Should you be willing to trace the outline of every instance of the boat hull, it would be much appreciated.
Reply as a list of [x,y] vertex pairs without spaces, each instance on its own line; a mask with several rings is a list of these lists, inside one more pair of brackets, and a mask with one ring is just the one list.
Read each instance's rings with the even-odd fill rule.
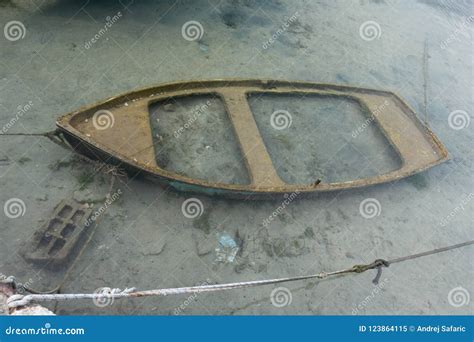
[[[253,199],[264,199],[294,192],[303,195],[321,192],[346,190],[395,181],[428,169],[448,159],[448,153],[443,145],[430,129],[418,120],[413,110],[395,94],[383,91],[335,85],[267,80],[212,80],[208,81],[173,83],[146,88],[111,98],[98,104],[86,107],[60,117],[57,122],[57,126],[74,150],[91,158],[119,166],[134,175],[138,174],[180,191],[227,197]],[[356,101],[370,113],[373,120],[402,161],[399,169],[372,177],[342,182],[327,183],[316,180],[310,184],[288,184],[281,180],[261,137],[246,99],[248,93],[291,94],[311,94],[332,96],[350,99]],[[154,151],[149,117],[149,105],[165,99],[203,94],[219,94],[226,106],[226,110],[232,122],[249,175],[250,184],[225,184],[187,177],[164,169],[157,164]],[[114,121],[111,129],[104,130],[93,127],[92,122],[98,112],[110,113]],[[134,144],[128,144],[123,148],[118,148],[125,136],[129,139],[133,138]],[[390,103],[385,111],[377,111],[381,103]]]

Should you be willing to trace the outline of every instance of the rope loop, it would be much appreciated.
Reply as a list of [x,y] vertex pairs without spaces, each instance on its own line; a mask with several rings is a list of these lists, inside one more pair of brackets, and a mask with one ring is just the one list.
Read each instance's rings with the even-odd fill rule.
[[381,267],[389,267],[390,263],[387,261],[383,259],[376,259],[375,261],[369,264],[355,265],[353,266],[351,271],[357,273],[362,273],[368,270]]

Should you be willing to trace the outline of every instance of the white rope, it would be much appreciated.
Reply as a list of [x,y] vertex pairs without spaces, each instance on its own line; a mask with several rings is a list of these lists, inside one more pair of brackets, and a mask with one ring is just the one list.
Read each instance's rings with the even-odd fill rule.
[[[378,259],[370,264],[362,265],[354,265],[353,267],[337,271],[329,272],[321,272],[317,274],[302,276],[252,281],[223,284],[161,289],[142,291],[136,291],[135,288],[127,288],[123,290],[116,288],[100,288],[96,293],[88,294],[35,294],[23,295],[17,294],[10,296],[7,300],[7,307],[14,308],[27,305],[32,302],[55,301],[60,301],[86,299],[98,300],[154,296],[161,296],[187,294],[220,291],[242,288],[260,286],[315,278],[322,279],[330,276],[354,273],[361,273],[371,269],[378,269],[377,279],[380,275],[382,267],[388,267],[390,264],[402,262],[467,246],[474,244],[474,240],[458,244],[406,256],[389,260]],[[12,281],[10,276],[7,280]]]
[[84,294],[35,294],[23,295],[17,294],[10,296],[7,300],[7,307],[12,308],[28,305],[33,302],[56,301],[62,301],[82,299],[88,299],[97,300],[109,298],[119,298],[126,297],[136,289],[134,288],[127,288],[123,291],[119,289],[102,288],[100,293]]
[[243,282],[223,284],[195,286],[191,287],[170,288],[141,291],[136,291],[135,288],[127,288],[123,291],[117,288],[113,289],[107,288],[101,288],[98,293],[80,294],[35,294],[23,295],[17,294],[10,296],[7,300],[7,307],[14,308],[28,305],[33,302],[56,301],[61,301],[87,299],[91,299],[97,301],[107,299],[115,299],[137,297],[174,295],[198,293],[219,291],[279,283],[314,278],[322,279],[329,275],[346,272],[346,270],[329,273],[322,272],[317,274],[297,277]]

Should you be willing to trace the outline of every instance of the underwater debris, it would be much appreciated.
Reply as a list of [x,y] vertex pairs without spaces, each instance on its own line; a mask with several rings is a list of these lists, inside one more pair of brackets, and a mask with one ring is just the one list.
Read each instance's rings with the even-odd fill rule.
[[224,232],[219,238],[219,247],[216,248],[216,262],[229,263],[233,263],[239,251],[239,248],[236,242],[228,233]]
[[33,235],[32,239],[24,248],[22,252],[25,259],[31,262],[44,264],[50,267],[61,266],[65,264],[68,260],[88,226],[88,220],[92,213],[92,208],[87,204],[83,204],[79,203],[74,200],[63,200],[57,205],[48,221],[39,228]]
[[[326,272],[324,271],[317,273],[290,277],[261,280],[247,281],[232,283],[217,284],[209,285],[207,281],[203,285],[174,288],[163,288],[140,291],[133,287],[122,290],[119,288],[102,288],[108,290],[102,292],[71,294],[53,294],[49,293],[21,295],[19,294],[11,295],[6,301],[6,305],[9,310],[27,306],[34,302],[76,300],[90,299],[94,300],[132,298],[139,298],[151,296],[163,296],[189,294],[205,293],[263,286],[284,283],[306,280],[317,279],[325,279],[329,277],[363,273],[370,270],[377,270],[376,281],[380,278],[382,268],[387,267],[393,264],[399,263],[473,245],[474,239],[457,244],[387,260],[383,259],[376,259],[373,263],[355,265],[349,268]],[[227,235],[223,241],[229,242]]]

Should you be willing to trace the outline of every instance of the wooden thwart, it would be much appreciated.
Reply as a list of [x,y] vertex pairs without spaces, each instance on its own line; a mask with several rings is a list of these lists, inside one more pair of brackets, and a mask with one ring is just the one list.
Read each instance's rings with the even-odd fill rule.
[[[292,192],[304,194],[316,192],[341,190],[378,184],[397,180],[425,170],[448,159],[448,152],[431,130],[418,120],[412,109],[396,95],[390,92],[326,84],[265,80],[209,80],[166,84],[139,90],[114,97],[95,105],[86,107],[60,117],[57,122],[57,126],[74,149],[81,153],[144,175],[181,191],[199,192],[210,195],[251,198],[265,198]],[[342,182],[325,183],[324,178],[320,184],[316,181],[311,184],[287,184],[279,176],[255,120],[247,99],[249,94],[298,95],[318,95],[345,98],[356,102],[370,113],[370,119],[382,132],[402,161],[399,169],[372,177]],[[156,162],[150,120],[149,108],[151,104],[162,101],[196,95],[209,95],[221,97],[234,129],[249,176],[250,184],[230,184],[218,183],[192,178],[163,169]],[[110,116],[111,123],[106,128],[97,126],[97,113]]]

